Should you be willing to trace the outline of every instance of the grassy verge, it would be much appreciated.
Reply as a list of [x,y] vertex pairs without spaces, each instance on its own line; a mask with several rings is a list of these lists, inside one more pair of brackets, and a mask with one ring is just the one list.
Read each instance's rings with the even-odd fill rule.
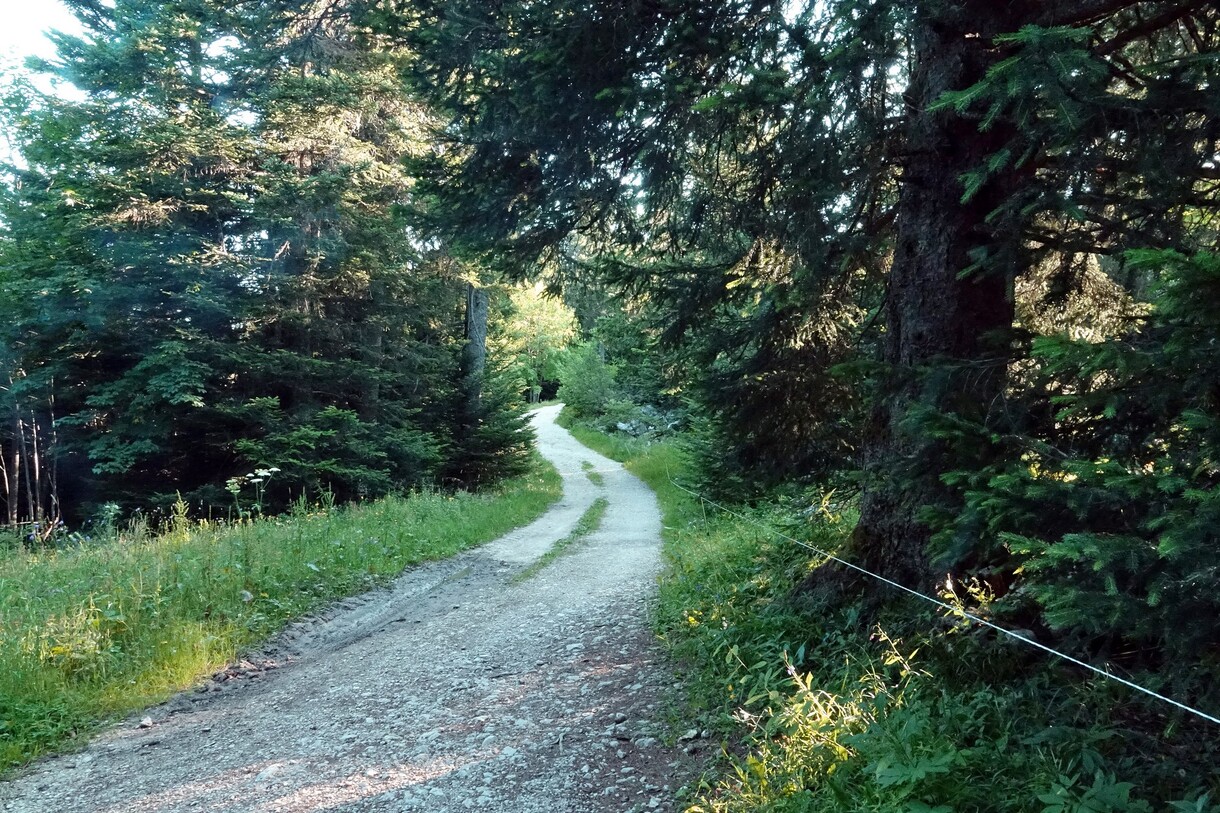
[[590,506],[579,519],[571,532],[565,537],[557,542],[537,560],[514,576],[512,581],[517,583],[527,580],[535,575],[561,556],[571,551],[572,547],[584,540],[599,528],[609,504],[607,498],[599,497]]
[[[720,736],[725,756],[688,801],[688,813],[876,811],[880,813],[949,813],[953,811],[1043,811],[1047,813],[1149,811],[1216,811],[1220,790],[1220,745],[1207,725],[1149,706],[1126,691],[1063,668],[1043,657],[901,602],[880,613],[835,601],[811,588],[823,563],[806,549],[767,530],[772,528],[826,550],[839,549],[855,521],[849,510],[836,513],[816,503],[779,502],[742,510],[746,520],[717,513],[671,485],[682,476],[682,456],[667,443],[626,452],[612,437],[588,444],[602,453],[618,451],[628,467],[656,489],[665,513],[666,570],[655,615],[656,629],[684,669],[692,713]],[[582,426],[581,440],[597,431]]]
[[623,434],[607,434],[577,419],[573,419],[566,410],[560,413],[556,423],[565,428],[581,443],[599,453],[616,461],[623,462],[637,458],[647,451],[650,445],[648,441]]
[[604,476],[596,470],[593,464],[588,461],[582,461],[582,469],[591,483],[599,487],[604,486],[605,482]]
[[582,444],[610,459],[623,463],[626,468],[642,480],[657,494],[663,516],[666,538],[670,537],[676,529],[703,515],[699,502],[677,487],[674,481],[679,481],[686,465],[683,455],[677,444],[671,440],[655,442],[620,434],[610,435],[561,412],[557,423],[567,429]]
[[173,529],[158,536],[132,532],[93,546],[63,551],[0,554],[0,772],[66,746],[106,721],[162,700],[230,662],[238,652],[277,631],[287,621],[336,598],[360,592],[393,577],[412,564],[441,558],[493,539],[540,516],[561,494],[560,478],[550,465],[538,461],[532,473],[483,494],[423,493],[332,511],[299,511],[293,515],[232,525],[178,521]]

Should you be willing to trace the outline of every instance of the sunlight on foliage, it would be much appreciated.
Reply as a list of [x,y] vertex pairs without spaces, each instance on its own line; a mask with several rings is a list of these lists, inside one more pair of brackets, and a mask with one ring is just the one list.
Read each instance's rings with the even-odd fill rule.
[[482,494],[421,492],[342,509],[299,501],[291,515],[262,519],[245,518],[233,523],[191,522],[184,514],[158,535],[141,522],[84,546],[34,552],[16,550],[0,555],[0,771],[64,747],[110,718],[159,701],[194,684],[293,619],[336,599],[385,583],[409,565],[446,556],[490,540],[537,517],[561,495],[560,479],[552,467],[536,459],[532,473]]
[[[828,601],[818,590],[829,566],[808,550],[771,532],[771,528],[825,550],[840,551],[855,520],[851,504],[821,493],[769,501],[752,508],[736,506],[746,520],[719,513],[673,485],[688,475],[672,441],[621,451],[628,467],[658,491],[665,517],[666,570],[655,612],[655,628],[683,669],[691,715],[718,734],[722,753],[710,772],[685,792],[688,813],[838,813],[843,810],[903,813],[1034,810],[1049,813],[1139,813],[1151,810],[1214,812],[1219,778],[1209,769],[1220,755],[1209,732],[1179,721],[1186,734],[1172,746],[1142,739],[1123,727],[1135,701],[1108,684],[1094,682],[960,622],[902,602],[880,615],[855,602]],[[971,580],[946,582],[944,598],[955,606],[988,615],[995,598],[988,584]],[[614,451],[615,439],[584,428],[592,446]],[[1159,747],[1164,755],[1153,767],[1139,760],[1142,748]],[[1138,786],[1123,776],[1142,777]]]

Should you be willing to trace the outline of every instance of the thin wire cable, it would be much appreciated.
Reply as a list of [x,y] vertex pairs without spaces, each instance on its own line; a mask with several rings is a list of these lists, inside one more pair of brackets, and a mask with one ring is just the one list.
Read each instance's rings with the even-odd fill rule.
[[683,486],[670,478],[670,483],[678,489],[728,514],[758,527],[767,532],[801,546],[862,574],[931,603],[956,615],[961,616],[1003,634],[1024,644],[1029,645],[1168,704],[1220,726],[1220,718],[1211,715],[1057,650],[954,606],[927,595],[852,563],[803,541],[796,539],[726,507],[702,495]]

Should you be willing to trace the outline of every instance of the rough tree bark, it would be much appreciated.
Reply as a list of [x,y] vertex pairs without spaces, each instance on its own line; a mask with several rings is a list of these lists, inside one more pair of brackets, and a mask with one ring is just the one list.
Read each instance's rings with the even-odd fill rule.
[[[884,360],[890,368],[888,385],[872,416],[865,456],[867,479],[854,545],[864,563],[906,583],[926,587],[937,579],[928,562],[929,529],[918,519],[924,506],[951,507],[952,497],[940,481],[945,447],[908,429],[907,420],[923,408],[979,419],[1004,392],[1014,310],[1011,285],[1021,263],[1019,231],[987,218],[1003,202],[1019,192],[1025,179],[1016,169],[994,177],[965,203],[961,175],[977,168],[1013,135],[1011,126],[999,121],[987,131],[950,110],[929,109],[943,93],[975,84],[1001,56],[991,43],[994,35],[1021,27],[1014,4],[974,0],[923,4],[913,32],[914,67],[908,90],[901,191],[898,205],[896,248],[884,313],[886,325]],[[990,257],[982,268],[967,274],[983,247]]]
[[363,377],[361,384],[361,395],[358,407],[358,414],[362,420],[375,423],[381,415],[381,402],[380,373],[384,359],[384,335],[380,325],[370,319],[361,328],[364,337],[362,348],[371,371]]
[[463,351],[462,368],[466,414],[472,419],[478,415],[482,396],[482,385],[486,363],[489,304],[488,290],[471,283],[467,287],[467,299],[465,323],[465,332],[466,344]]

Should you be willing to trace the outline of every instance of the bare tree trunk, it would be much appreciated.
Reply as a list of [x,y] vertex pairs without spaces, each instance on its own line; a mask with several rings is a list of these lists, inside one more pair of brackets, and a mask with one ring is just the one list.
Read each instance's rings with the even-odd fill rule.
[[24,461],[23,471],[26,493],[27,517],[30,522],[35,521],[36,513],[36,498],[33,486],[31,471],[31,459],[30,450],[26,434],[24,421],[19,412],[16,419],[16,425],[21,457]]
[[463,361],[462,368],[467,415],[472,417],[478,414],[481,401],[483,379],[485,375],[489,310],[489,296],[487,290],[470,283],[467,290],[467,300],[465,324],[465,332],[466,344],[463,351]]
[[3,484],[7,523],[10,527],[16,525],[17,519],[17,478],[16,471],[9,466],[9,450],[7,444],[0,440],[0,480]]
[[50,444],[47,451],[47,461],[49,489],[49,515],[52,521],[57,524],[63,518],[58,488],[59,483],[58,458],[59,451],[55,409],[54,381],[52,381],[51,390],[48,395],[49,428],[50,432]]
[[0,485],[3,489],[3,495],[5,502],[7,516],[7,508],[11,503],[11,493],[8,473],[7,452],[7,448],[2,438],[0,438]]
[[41,462],[42,452],[39,442],[39,429],[36,416],[31,412],[30,430],[31,436],[31,457],[33,480],[33,493],[34,513],[31,519],[36,523],[40,523],[44,520],[43,499],[42,467]]
[[18,525],[20,517],[20,477],[22,456],[21,449],[20,414],[16,405],[14,404],[13,412],[11,442],[12,442],[11,465],[8,471],[8,491],[11,496],[8,506],[9,524],[13,528]]

